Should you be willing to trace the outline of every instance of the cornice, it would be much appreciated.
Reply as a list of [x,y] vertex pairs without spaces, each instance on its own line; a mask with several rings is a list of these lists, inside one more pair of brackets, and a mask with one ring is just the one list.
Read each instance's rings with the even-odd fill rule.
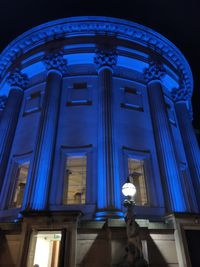
[[21,55],[32,49],[55,39],[66,38],[72,36],[80,36],[103,35],[103,34],[115,36],[118,38],[124,39],[141,44],[143,46],[160,53],[162,57],[169,61],[180,73],[184,80],[187,90],[191,91],[193,88],[193,80],[191,71],[188,63],[185,58],[175,45],[174,45],[168,40],[166,38],[147,27],[131,22],[125,20],[106,17],[75,17],[57,20],[43,24],[39,26],[35,27],[21,35],[8,45],[5,50],[1,53],[0,60],[0,76],[3,77],[10,65]]

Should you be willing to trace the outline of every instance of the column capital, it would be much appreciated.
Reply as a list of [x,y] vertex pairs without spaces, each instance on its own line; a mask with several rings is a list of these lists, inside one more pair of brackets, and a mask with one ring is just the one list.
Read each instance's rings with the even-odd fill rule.
[[27,88],[29,81],[29,79],[27,75],[21,72],[22,71],[18,68],[10,74],[7,79],[8,84],[12,87],[15,87],[23,90]]
[[7,100],[7,96],[3,95],[1,96],[0,97],[0,110],[4,110]]
[[117,61],[117,53],[115,49],[116,48],[110,47],[100,47],[96,49],[96,54],[94,58],[94,62],[97,66],[97,70],[99,71],[101,69],[106,67],[111,69],[112,70],[115,65],[116,67]]
[[155,80],[161,80],[161,79],[165,74],[165,69],[161,63],[157,61],[152,61],[154,60],[150,61],[149,66],[149,67],[144,70],[144,78],[146,82],[147,83],[148,83]]
[[54,70],[60,72],[61,74],[65,74],[67,70],[67,60],[63,57],[63,53],[62,51],[59,51],[48,54],[44,59],[44,63],[48,71],[50,71]]
[[183,81],[180,82],[182,83],[180,83],[178,88],[173,88],[171,91],[171,96],[174,102],[186,101],[190,101],[191,99],[192,93],[192,89],[191,91],[187,90],[187,89]]

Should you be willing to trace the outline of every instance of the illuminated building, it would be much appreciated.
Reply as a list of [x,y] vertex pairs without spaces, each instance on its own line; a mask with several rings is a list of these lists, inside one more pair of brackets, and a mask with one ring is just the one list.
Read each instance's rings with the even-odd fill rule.
[[0,211],[2,247],[0,266],[25,266],[30,267],[38,263],[40,267],[77,266],[118,266],[123,260],[126,244],[123,201],[121,187],[127,175],[136,172],[135,184],[137,189],[135,213],[141,228],[145,258],[154,266],[189,266],[190,258],[186,238],[191,230],[200,231],[198,212],[200,208],[200,160],[199,149],[191,123],[192,112],[191,101],[193,82],[191,71],[186,59],[174,45],[162,36],[150,29],[134,23],[118,19],[101,17],[76,17],[50,22],[34,28],[15,39],[2,53],[0,59],[1,90],[0,153]]

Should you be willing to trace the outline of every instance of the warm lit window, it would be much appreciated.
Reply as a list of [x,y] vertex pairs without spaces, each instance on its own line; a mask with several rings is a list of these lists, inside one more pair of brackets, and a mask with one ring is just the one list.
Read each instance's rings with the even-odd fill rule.
[[74,156],[67,156],[65,166],[64,184],[63,203],[66,204],[85,204],[86,200],[86,187],[87,161],[87,157],[84,155],[78,155]]
[[136,191],[135,200],[136,205],[147,205],[148,201],[147,196],[145,179],[144,162],[144,160],[136,159],[132,158],[128,158],[128,171],[129,175],[132,175],[133,179],[133,183],[136,187],[137,193]]
[[30,162],[28,161],[18,165],[16,169],[16,174],[14,180],[14,186],[12,195],[10,205],[10,207],[15,208],[20,208],[22,205],[25,188],[27,181],[27,179],[29,167]]
[[61,235],[62,237],[61,231],[39,231],[33,233],[31,239],[28,257],[27,267],[57,267],[59,266]]

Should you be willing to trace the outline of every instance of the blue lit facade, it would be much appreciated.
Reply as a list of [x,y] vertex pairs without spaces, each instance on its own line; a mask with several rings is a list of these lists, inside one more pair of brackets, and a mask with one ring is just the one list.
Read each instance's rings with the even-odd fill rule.
[[[54,219],[59,213],[58,225],[53,224],[54,229],[63,229],[62,218],[67,217],[66,229],[70,229],[72,251],[68,260],[69,265],[65,262],[63,266],[87,266],[75,257],[77,234],[85,233],[81,227],[77,229],[78,220],[84,225],[89,222],[94,224],[97,230],[106,219],[123,229],[123,200],[121,188],[129,171],[129,158],[142,163],[146,198],[145,203],[135,206],[136,217],[148,224],[149,234],[152,231],[150,225],[151,220],[162,222],[163,228],[172,232],[176,229],[177,233],[174,242],[177,252],[176,260],[180,267],[188,260],[184,250],[180,245],[182,236],[176,225],[183,223],[171,215],[164,217],[168,214],[187,214],[186,221],[199,213],[200,205],[200,157],[199,150],[191,122],[192,112],[191,99],[193,87],[192,73],[186,59],[174,45],[162,36],[150,29],[134,23],[118,19],[101,17],[77,17],[50,22],[32,29],[15,39],[2,53],[0,59],[1,94],[0,113],[0,222],[10,224],[19,219],[18,225],[37,225],[37,229],[48,228],[45,220],[40,224],[38,217],[47,218],[49,213]],[[84,203],[63,204],[66,170],[66,158],[87,157],[86,172],[86,187],[84,193]],[[15,203],[17,178],[21,170],[27,170],[27,177],[23,178],[22,173],[23,197],[20,205]],[[13,266],[26,266],[27,253],[23,252]],[[153,251],[149,245],[149,262],[153,264]],[[18,244],[24,252],[26,240]],[[165,221],[174,222],[170,230]],[[101,266],[116,266],[112,259],[110,264]],[[21,166],[28,166],[28,169],[21,169]],[[116,244],[111,242],[114,248]],[[121,259],[115,259],[119,263]]]

